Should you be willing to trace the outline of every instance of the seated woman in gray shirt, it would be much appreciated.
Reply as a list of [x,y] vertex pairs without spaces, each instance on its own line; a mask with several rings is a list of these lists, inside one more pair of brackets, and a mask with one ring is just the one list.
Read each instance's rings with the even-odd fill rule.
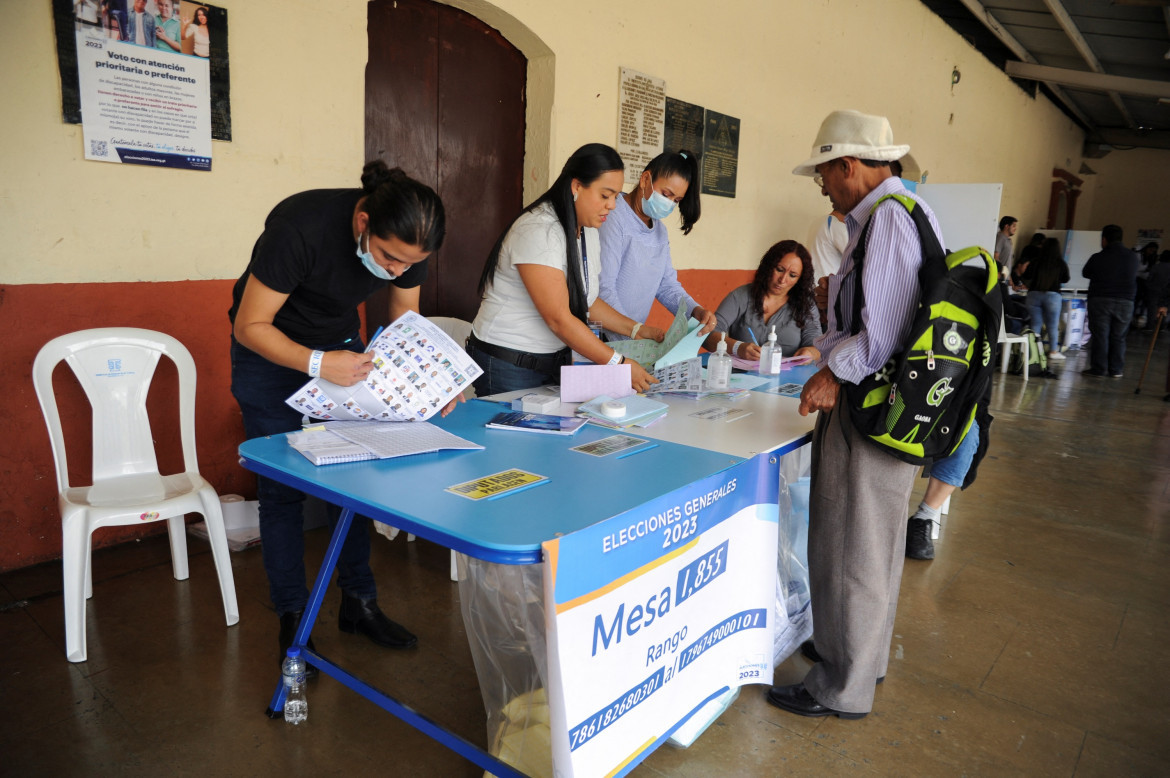
[[753,282],[731,291],[718,306],[716,330],[707,337],[704,346],[713,352],[723,333],[727,333],[728,352],[745,360],[759,360],[760,349],[774,325],[778,343],[785,357],[808,355],[815,361],[821,356],[813,344],[822,332],[813,294],[815,284],[812,259],[807,249],[797,241],[787,240],[775,244],[762,256]]

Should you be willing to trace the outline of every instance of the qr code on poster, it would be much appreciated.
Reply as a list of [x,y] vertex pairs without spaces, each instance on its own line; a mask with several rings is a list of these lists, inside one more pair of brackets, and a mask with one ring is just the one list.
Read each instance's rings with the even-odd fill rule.
[[91,155],[97,157],[103,157],[108,156],[108,145],[106,140],[91,140]]

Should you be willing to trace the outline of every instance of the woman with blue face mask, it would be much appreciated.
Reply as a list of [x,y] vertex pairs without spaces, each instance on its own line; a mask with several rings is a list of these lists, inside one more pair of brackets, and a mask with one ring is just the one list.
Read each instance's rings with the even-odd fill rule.
[[[715,314],[698,305],[679,282],[671,261],[669,241],[665,222],[678,208],[683,235],[689,234],[701,214],[698,158],[688,150],[661,153],[650,161],[632,190],[622,195],[612,215],[600,229],[602,257],[601,298],[617,311],[638,323],[645,323],[655,299],[659,300],[673,316],[681,304],[685,304],[688,314],[701,322],[703,335],[709,333],[716,325]],[[626,339],[632,335],[629,331],[607,330],[605,334],[609,340]],[[646,327],[639,324],[634,332],[641,334]]]
[[[231,389],[241,409],[246,437],[255,438],[299,429],[303,417],[284,402],[311,377],[320,377],[342,386],[357,384],[374,368],[360,337],[359,305],[374,292],[389,286],[390,321],[419,306],[419,287],[427,276],[427,257],[441,246],[445,233],[445,211],[433,189],[376,160],[364,166],[361,189],[321,189],[299,193],[284,200],[269,213],[248,265],[232,290]],[[257,477],[263,561],[269,582],[271,599],[280,620],[280,658],[284,657],[308,599],[303,558],[303,493],[265,477]],[[355,519],[340,555],[338,584],[342,591],[339,626],[343,632],[357,632],[388,648],[409,648],[417,643],[415,636],[385,616],[377,605],[374,581],[369,566],[369,520]],[[331,524],[337,520],[338,510],[330,509]]]

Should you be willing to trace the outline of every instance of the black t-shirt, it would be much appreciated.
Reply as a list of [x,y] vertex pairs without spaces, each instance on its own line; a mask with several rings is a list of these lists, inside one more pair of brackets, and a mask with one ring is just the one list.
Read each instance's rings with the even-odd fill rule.
[[233,323],[249,276],[253,275],[266,286],[289,296],[274,318],[273,324],[293,341],[306,346],[325,346],[337,344],[358,333],[360,324],[357,308],[369,295],[390,283],[405,290],[421,285],[427,277],[427,260],[415,264],[399,278],[389,282],[376,277],[367,270],[356,253],[357,245],[352,229],[353,210],[364,193],[361,189],[307,190],[289,197],[277,205],[266,219],[264,231],[255,244],[248,267],[235,284],[229,318]]

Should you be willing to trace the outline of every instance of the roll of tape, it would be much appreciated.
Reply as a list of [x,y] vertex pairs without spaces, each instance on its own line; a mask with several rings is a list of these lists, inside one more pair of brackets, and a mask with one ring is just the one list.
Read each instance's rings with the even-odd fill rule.
[[617,401],[607,401],[601,404],[602,413],[607,417],[612,418],[620,418],[626,414],[626,407],[624,403]]
[[246,523],[245,502],[246,502],[242,496],[234,494],[220,495],[221,511],[226,529],[238,529]]

